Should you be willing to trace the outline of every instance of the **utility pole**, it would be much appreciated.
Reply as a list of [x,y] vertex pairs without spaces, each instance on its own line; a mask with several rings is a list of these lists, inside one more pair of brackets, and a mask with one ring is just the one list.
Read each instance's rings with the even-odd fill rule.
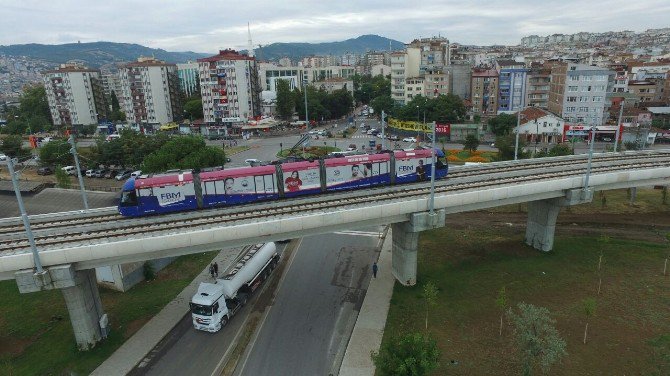
[[37,250],[33,234],[31,230],[29,219],[26,212],[22,199],[19,186],[14,168],[14,162],[13,158],[8,158],[7,162],[8,168],[12,181],[13,186],[19,207],[22,219],[26,232],[33,256],[36,270],[37,274],[42,274],[44,272],[39,256],[38,250]]
[[614,143],[614,152],[617,152],[618,143],[620,136],[620,130],[622,123],[622,118],[625,101],[625,97],[621,102],[620,109],[618,119],[617,126]]
[[76,145],[74,139],[74,135],[71,134],[69,138],[69,142],[71,145],[71,150],[70,150],[73,155],[78,179],[81,192],[85,210],[89,210],[88,202],[80,167],[78,156],[76,149]]

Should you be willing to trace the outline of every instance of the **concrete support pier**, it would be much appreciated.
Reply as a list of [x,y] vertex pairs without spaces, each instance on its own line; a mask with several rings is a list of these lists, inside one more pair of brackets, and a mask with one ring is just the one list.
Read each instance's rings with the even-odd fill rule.
[[556,221],[561,208],[574,205],[591,202],[593,198],[593,190],[568,190],[565,197],[536,201],[528,202],[528,215],[525,239],[526,244],[538,250],[546,252],[551,251],[553,248]]
[[392,272],[396,279],[402,284],[406,286],[411,286],[416,285],[418,240],[419,232],[426,230],[445,226],[445,220],[446,216],[444,208],[436,211],[432,216],[427,212],[415,213],[411,214],[409,221],[392,224]]
[[26,293],[54,289],[62,289],[79,350],[87,350],[91,348],[102,338],[101,321],[104,315],[102,304],[99,294],[95,272],[93,269],[76,271],[72,264],[51,267],[41,274],[37,274],[30,270],[23,270],[15,274],[18,287],[21,293]]

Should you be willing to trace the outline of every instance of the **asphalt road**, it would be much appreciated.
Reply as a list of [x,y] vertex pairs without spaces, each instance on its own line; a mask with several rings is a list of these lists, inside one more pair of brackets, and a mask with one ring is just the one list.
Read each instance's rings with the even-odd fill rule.
[[255,376],[272,375],[322,375],[337,374],[371,276],[371,265],[378,255],[381,228],[368,228],[359,230],[303,238],[289,271],[276,294],[276,298],[258,334],[247,349],[247,354],[238,364],[235,374]]

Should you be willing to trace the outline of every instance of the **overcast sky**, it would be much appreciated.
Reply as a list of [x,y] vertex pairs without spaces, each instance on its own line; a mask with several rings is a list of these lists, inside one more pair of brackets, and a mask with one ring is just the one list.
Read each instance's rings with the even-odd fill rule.
[[0,0],[0,41],[2,45],[32,43],[56,44],[76,42],[110,41],[134,43],[174,51],[216,52],[220,48],[247,48],[247,22],[249,22],[254,45],[278,42],[320,42],[344,40],[366,34],[376,34],[404,42],[423,36],[443,35],[453,42],[483,45],[500,44],[517,45],[521,37],[533,34],[544,35],[556,33],[595,32],[627,30],[639,31],[670,26],[670,0],[519,0],[497,1],[475,0],[435,0],[405,1],[385,0],[334,1],[276,0],[175,1],[161,0]]

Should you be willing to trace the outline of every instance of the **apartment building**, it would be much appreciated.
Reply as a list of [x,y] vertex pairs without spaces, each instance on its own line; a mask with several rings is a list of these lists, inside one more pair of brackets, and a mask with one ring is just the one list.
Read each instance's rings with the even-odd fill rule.
[[414,97],[419,96],[425,96],[425,85],[423,77],[414,77],[410,78],[407,78],[405,84],[405,103],[410,102]]
[[498,90],[498,112],[519,111],[525,107],[526,99],[526,88],[527,70],[524,63],[514,61],[514,60],[500,59],[496,61],[496,69],[499,73]]
[[56,69],[43,72],[42,76],[51,115],[54,125],[58,127],[68,127],[84,125],[97,124],[99,119],[107,118],[108,110],[103,89],[100,71],[88,68],[79,64],[62,64]]
[[449,85],[450,87],[449,92],[463,99],[469,99],[471,96],[471,79],[472,69],[469,61],[465,60],[452,60],[450,65],[446,69],[449,75]]
[[497,114],[498,106],[497,99],[499,90],[498,85],[499,74],[497,70],[484,68],[473,68],[471,79],[471,100],[474,113],[483,116],[494,116]]
[[142,127],[146,130],[150,131],[159,125],[180,120],[183,116],[179,93],[179,83],[177,75],[177,68],[175,64],[171,64],[152,58],[141,57],[135,62],[129,63],[121,67],[119,71],[119,77],[122,89],[122,108],[125,113],[128,122]]
[[353,98],[353,80],[344,78],[336,77],[332,77],[334,78],[325,79],[321,81],[315,82],[312,84],[318,89],[324,90],[329,93],[333,93],[335,91],[344,89],[350,92]]
[[546,109],[548,104],[551,76],[551,69],[540,67],[532,68],[527,72],[526,87],[526,105]]
[[369,74],[373,77],[380,75],[384,76],[385,77],[390,75],[391,73],[391,67],[388,65],[378,64],[370,67],[369,72]]
[[365,67],[365,73],[372,74],[372,70],[374,66],[384,65],[389,66],[390,62],[389,55],[388,53],[380,52],[367,52],[364,56],[363,60],[363,64]]
[[347,66],[306,67],[285,67],[277,65],[273,63],[260,63],[258,76],[261,90],[276,92],[276,81],[280,79],[289,81],[291,90],[302,87],[303,83],[312,84],[316,86],[321,82],[333,79],[333,82],[341,82],[341,80],[352,81],[356,72],[355,67]]
[[632,80],[628,82],[628,92],[635,95],[638,99],[638,103],[651,102],[658,102],[663,100],[665,80],[653,79],[648,79],[644,80]]
[[419,71],[421,60],[421,50],[417,47],[407,47],[404,51],[391,53],[391,95],[395,102],[404,106],[406,97],[405,88],[405,83],[407,78],[419,76]]
[[108,106],[111,106],[111,96],[113,92],[120,104],[122,104],[122,99],[123,101],[121,82],[118,75],[118,72],[114,73],[101,74],[101,80],[104,94],[108,102]]
[[615,72],[605,68],[573,63],[560,63],[553,66],[551,78],[548,109],[569,122],[574,122],[599,125],[603,124],[607,117],[604,110],[606,96],[611,90],[615,76]]
[[228,49],[221,51],[216,55],[198,60],[200,84],[203,107],[204,121],[208,124],[229,124],[235,122],[245,121],[250,117],[259,116],[261,112],[260,89],[259,85],[258,70],[255,58],[240,54],[236,51]]
[[450,52],[449,39],[442,37],[433,37],[427,38],[416,39],[407,45],[408,48],[416,48],[420,50],[420,74],[423,74],[425,70],[431,67],[444,67],[450,64]]
[[198,71],[199,67],[197,62],[192,62],[190,61],[186,63],[180,63],[176,64],[177,68],[177,75],[179,80],[179,84],[180,90],[184,93],[186,97],[190,97],[200,92]]
[[628,92],[628,87],[629,77],[626,64],[622,64],[610,64],[609,69],[615,72],[614,80],[612,86],[612,93],[624,93]]
[[436,97],[440,95],[446,95],[450,93],[450,82],[449,71],[444,68],[446,67],[429,67],[424,72],[424,91],[423,95],[426,97]]

